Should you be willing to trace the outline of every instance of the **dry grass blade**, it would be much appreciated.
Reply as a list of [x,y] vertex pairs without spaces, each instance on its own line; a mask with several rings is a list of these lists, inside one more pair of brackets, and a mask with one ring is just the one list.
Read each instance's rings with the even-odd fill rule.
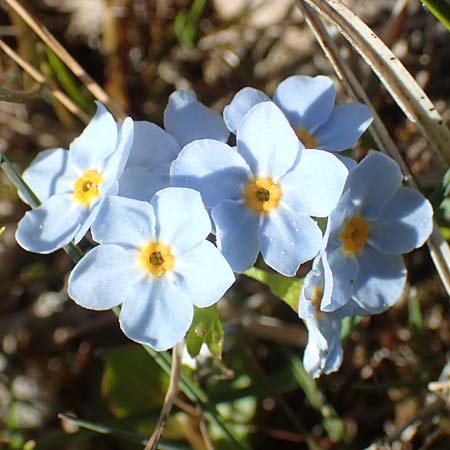
[[[373,125],[369,129],[369,130],[380,149],[397,161],[406,177],[406,183],[411,186],[417,188],[413,177],[401,154],[375,110],[363,88],[345,60],[342,57],[336,44],[315,12],[310,8],[304,4],[303,0],[299,0],[297,3],[304,15],[308,25],[316,36],[324,52],[330,61],[337,75],[342,82],[348,94],[356,101],[363,102],[371,108],[374,115]],[[430,253],[439,275],[449,296],[450,294],[450,248],[445,240],[444,240],[435,222],[433,231],[428,242]]]
[[184,340],[173,348],[172,353],[172,362],[169,386],[166,393],[163,406],[157,423],[155,429],[144,450],[153,450],[157,449],[163,431],[167,422],[176,396],[179,388],[179,382],[181,371],[181,356],[184,345]]
[[0,38],[0,49],[12,59],[35,80],[39,84],[48,86],[49,93],[65,107],[85,124],[89,123],[90,117],[83,111],[62,91],[52,85],[48,85],[47,81],[44,75],[33,66],[24,60],[10,47],[2,40]]
[[416,124],[422,134],[428,141],[446,168],[450,165],[450,131],[433,104],[411,75],[393,53],[373,31],[350,10],[339,1],[331,0],[304,0],[323,16],[332,22],[366,61],[379,78],[409,119]]
[[92,94],[109,109],[110,112],[118,119],[123,119],[127,116],[123,110],[86,72],[80,65],[42,24],[35,18],[16,0],[5,0],[8,5],[19,15],[42,40],[67,66],[81,81]]

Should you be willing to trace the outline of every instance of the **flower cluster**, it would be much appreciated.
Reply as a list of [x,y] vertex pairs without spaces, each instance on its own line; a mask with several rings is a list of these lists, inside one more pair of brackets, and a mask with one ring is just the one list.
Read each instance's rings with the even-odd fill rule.
[[22,176],[42,202],[21,219],[15,236],[20,245],[30,251],[47,254],[83,238],[90,228],[95,246],[77,264],[70,275],[68,293],[75,302],[89,309],[104,310],[121,305],[120,326],[127,337],[162,351],[182,340],[192,323],[194,307],[208,307],[220,299],[235,280],[234,273],[243,273],[255,263],[260,253],[267,266],[288,277],[295,276],[300,265],[313,259],[312,269],[305,278],[299,301],[298,314],[305,322],[310,334],[303,361],[308,371],[315,376],[337,370],[342,360],[341,321],[346,316],[382,313],[400,297],[406,281],[406,271],[401,255],[423,244],[432,230],[432,208],[420,193],[401,186],[402,175],[396,162],[376,151],[357,163],[337,153],[354,145],[373,120],[368,107],[355,103],[335,106],[335,87],[328,77],[291,76],[279,84],[272,99],[252,87],[239,90],[221,116],[199,102],[193,91],[174,91],[164,113],[164,129],[150,122],[134,122],[129,118],[119,125],[101,104],[89,125],[67,150],[54,148],[40,153]]

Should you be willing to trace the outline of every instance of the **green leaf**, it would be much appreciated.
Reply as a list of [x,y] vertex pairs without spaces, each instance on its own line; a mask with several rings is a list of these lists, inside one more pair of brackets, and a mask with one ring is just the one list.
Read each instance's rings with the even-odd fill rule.
[[243,274],[268,286],[273,294],[277,296],[291,307],[296,312],[298,312],[298,307],[300,292],[304,280],[293,277],[292,278],[284,276],[280,274],[270,273],[264,270],[258,268],[252,267]]
[[180,11],[177,15],[174,22],[174,32],[181,46],[187,48],[194,48],[199,28],[200,20],[207,3],[207,0],[194,0],[190,10],[187,12]]
[[426,6],[433,15],[450,30],[450,3],[446,0],[422,0],[423,5]]
[[154,360],[149,359],[145,351],[137,346],[122,346],[108,351],[105,356],[106,366],[102,382],[102,394],[108,401],[115,415],[122,418],[162,405],[169,378],[160,368]]
[[195,357],[199,354],[202,344],[206,343],[211,353],[216,357],[221,357],[223,348],[224,333],[216,305],[206,308],[195,308],[193,321],[187,335],[186,342],[187,349],[191,357]]

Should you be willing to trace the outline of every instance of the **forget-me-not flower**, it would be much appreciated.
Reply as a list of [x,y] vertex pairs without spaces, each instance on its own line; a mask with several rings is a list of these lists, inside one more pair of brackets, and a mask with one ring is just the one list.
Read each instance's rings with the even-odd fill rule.
[[[273,101],[283,112],[299,138],[306,148],[321,149],[331,151],[342,151],[354,145],[373,120],[372,113],[368,107],[359,103],[352,103],[335,106],[336,91],[333,82],[329,77],[323,76],[312,77],[299,75],[295,75],[286,79],[279,84],[274,94]],[[236,133],[240,123],[247,112],[255,105],[262,102],[271,100],[264,92],[253,88],[247,87],[239,91],[224,110],[224,119],[231,132]]]
[[229,132],[221,116],[198,101],[196,94],[192,91],[179,90],[170,95],[167,107],[164,112],[164,124],[165,130],[153,123],[146,121],[134,121],[134,138],[128,161],[119,182],[119,191],[118,195],[148,201],[157,191],[169,186],[169,170],[170,164],[176,157],[183,146],[197,139],[210,138],[225,142],[229,136]]
[[186,146],[171,166],[172,184],[197,189],[201,194],[206,207],[210,209],[215,226],[218,246],[235,272],[243,272],[254,263],[260,250],[267,264],[285,275],[294,275],[301,263],[314,257],[320,248],[322,240],[321,231],[311,216],[322,217],[328,216],[337,203],[347,175],[347,169],[334,155],[320,150],[305,150],[283,114],[273,102],[264,102],[255,106],[246,114],[237,131],[237,147],[233,148],[223,143],[211,140],[198,140]]
[[101,103],[97,103],[97,112],[80,136],[71,143],[69,151],[61,148],[47,150],[38,155],[23,175],[24,179],[37,195],[41,202],[40,206],[26,213],[19,223],[16,235],[17,242],[27,250],[39,253],[50,253],[66,245],[71,241],[80,241],[94,221],[101,204],[107,196],[116,194],[118,189],[118,180],[124,168],[131,147],[133,136],[133,121],[129,118],[119,125]]
[[207,307],[218,301],[234,281],[234,274],[225,259],[214,245],[206,239],[211,230],[211,222],[199,194],[191,189],[177,188],[167,188],[155,194],[150,203],[122,197],[111,196],[99,212],[103,220],[96,222],[92,229],[93,239],[101,244],[85,255],[70,274],[68,292],[75,302],[89,309],[105,310],[122,304],[120,315],[120,325],[124,333],[132,340],[149,345],[158,350],[168,349],[183,339],[192,322],[194,306]]
[[398,164],[390,158],[379,152],[373,152],[361,161],[348,177],[341,199],[329,219],[329,236],[326,251],[326,258],[333,276],[333,290],[330,303],[322,304],[321,310],[326,311],[336,310],[346,305],[350,309],[352,304],[369,314],[379,313],[387,309],[401,296],[406,280],[406,271],[402,255],[422,245],[430,235],[433,225],[433,213],[431,205],[419,192],[401,185],[403,177]]

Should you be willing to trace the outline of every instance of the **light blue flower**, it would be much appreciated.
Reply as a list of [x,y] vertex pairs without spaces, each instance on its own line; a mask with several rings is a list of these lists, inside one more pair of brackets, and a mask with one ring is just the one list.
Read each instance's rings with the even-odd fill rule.
[[406,280],[406,271],[402,255],[422,245],[430,235],[433,225],[433,212],[430,203],[417,191],[401,186],[403,177],[399,168],[395,161],[379,152],[374,152],[365,157],[349,175],[341,198],[335,210],[329,218],[329,237],[326,249],[326,259],[333,275],[333,291],[330,304],[322,305],[322,311],[332,311],[352,304],[370,314],[380,313],[388,308],[401,296]]
[[134,121],[134,141],[126,167],[119,183],[119,191],[118,195],[148,201],[157,191],[169,186],[169,170],[170,164],[176,157],[183,146],[197,139],[210,138],[225,142],[229,138],[229,133],[221,116],[198,101],[194,91],[179,90],[171,94],[166,108],[164,112],[164,124],[165,130],[155,124],[145,121]]
[[105,310],[122,304],[120,315],[120,325],[124,333],[132,340],[149,345],[158,350],[168,349],[183,339],[193,319],[193,306],[206,307],[218,301],[234,281],[234,276],[227,262],[214,245],[205,239],[211,231],[210,219],[197,192],[181,188],[167,188],[157,193],[149,203],[127,198],[111,196],[104,204],[99,214],[103,220],[96,222],[92,230],[94,240],[101,244],[85,255],[72,271],[69,280],[68,294],[81,306],[96,310]]
[[321,231],[311,216],[326,217],[336,205],[347,176],[347,169],[334,155],[320,150],[304,150],[282,112],[271,102],[264,102],[255,106],[246,114],[237,131],[237,148],[232,148],[223,143],[211,140],[198,140],[186,146],[171,166],[171,180],[174,185],[190,187],[200,192],[206,207],[210,210],[215,225],[218,246],[235,272],[243,272],[254,264],[260,249],[267,264],[285,275],[294,275],[301,263],[314,257],[320,248],[322,240]]
[[[359,103],[351,103],[334,106],[336,94],[334,85],[331,79],[325,76],[312,77],[297,75],[286,79],[279,84],[275,92],[273,100],[283,112],[299,138],[306,148],[321,149],[331,151],[342,151],[354,145],[373,120],[372,114],[369,108]],[[257,89],[246,87],[237,93],[230,104],[224,108],[224,119],[231,132],[236,133],[240,123],[247,112],[256,104],[271,100],[268,96]]]
[[97,103],[97,112],[81,135],[72,142],[69,151],[60,148],[48,150],[41,153],[24,173],[24,179],[37,194],[41,202],[40,206],[26,213],[19,223],[16,235],[17,242],[27,250],[39,253],[49,253],[61,248],[72,241],[80,241],[94,221],[100,206],[107,196],[116,194],[118,189],[117,181],[123,170],[130,150],[133,137],[133,121],[129,118],[119,125],[101,103]]

